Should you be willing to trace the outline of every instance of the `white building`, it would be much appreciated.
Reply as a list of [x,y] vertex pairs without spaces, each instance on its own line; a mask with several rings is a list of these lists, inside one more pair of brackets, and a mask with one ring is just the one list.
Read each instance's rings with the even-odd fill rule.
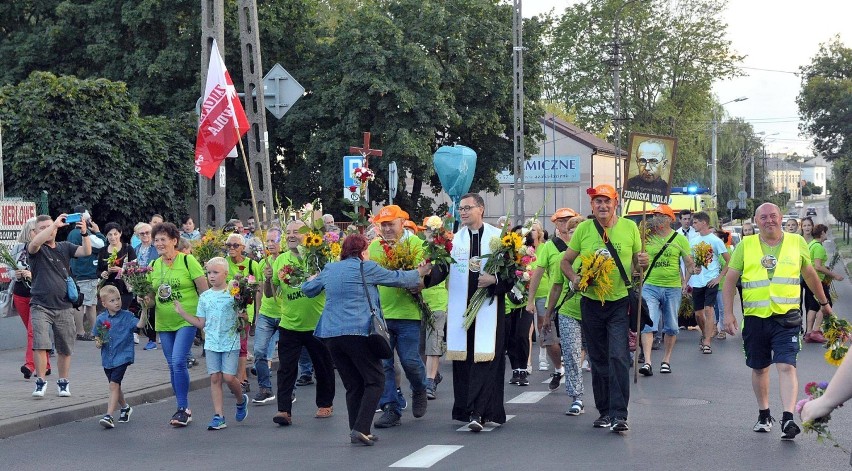
[[818,187],[822,188],[823,191],[821,195],[813,196],[817,198],[821,198],[825,197],[827,190],[826,181],[828,177],[827,172],[828,170],[826,166],[816,164],[809,162],[802,165],[802,179],[813,184]]

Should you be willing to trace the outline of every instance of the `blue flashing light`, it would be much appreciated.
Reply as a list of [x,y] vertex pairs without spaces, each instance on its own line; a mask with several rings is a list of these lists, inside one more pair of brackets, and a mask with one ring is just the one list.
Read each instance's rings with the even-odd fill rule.
[[698,194],[709,194],[709,188],[700,187],[699,185],[695,184],[691,184],[681,187],[672,187],[672,193],[689,194],[693,195]]
[[698,186],[696,185],[690,185],[686,187],[685,186],[686,193],[691,194],[696,194],[698,191]]

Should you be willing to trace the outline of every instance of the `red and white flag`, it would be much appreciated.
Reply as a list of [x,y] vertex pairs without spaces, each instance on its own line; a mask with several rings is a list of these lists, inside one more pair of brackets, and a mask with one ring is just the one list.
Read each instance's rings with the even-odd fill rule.
[[235,147],[240,139],[249,129],[248,120],[221,55],[215,40],[213,42],[200,118],[195,151],[195,171],[212,180],[221,163]]

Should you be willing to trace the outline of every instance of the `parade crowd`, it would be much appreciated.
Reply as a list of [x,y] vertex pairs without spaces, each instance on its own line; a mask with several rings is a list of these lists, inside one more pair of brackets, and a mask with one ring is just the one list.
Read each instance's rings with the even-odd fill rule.
[[[750,370],[758,412],[754,432],[769,432],[776,421],[769,408],[769,369],[774,363],[781,387],[781,439],[792,439],[801,431],[794,416],[798,387],[796,360],[801,341],[823,343],[822,316],[832,314],[829,283],[844,278],[831,268],[824,246],[829,228],[808,218],[782,226],[782,211],[770,202],[757,208],[752,222],[742,225],[742,239],[734,246],[732,234],[713,227],[707,212],[674,211],[666,205],[654,206],[639,224],[616,213],[619,195],[609,184],[590,188],[591,216],[561,207],[549,219],[556,231],[549,235],[539,219],[512,227],[503,217],[497,227],[484,222],[485,202],[474,192],[460,198],[457,226],[445,216],[430,216],[419,224],[401,207],[389,204],[373,214],[367,230],[341,230],[330,215],[317,215],[312,207],[265,229],[233,219],[216,235],[222,239],[221,252],[202,256],[199,247],[214,237],[197,230],[190,216],[171,224],[158,215],[133,227],[131,235],[113,221],[100,227],[82,206],[54,218],[43,214],[27,222],[11,252],[16,262],[12,301],[27,330],[28,343],[21,374],[34,380],[33,398],[45,398],[48,375],[56,374],[56,395],[71,396],[71,359],[76,342],[93,342],[100,350],[110,398],[100,424],[107,429],[130,421],[132,410],[120,388],[124,375],[131,374],[137,344],[144,351],[163,350],[177,407],[168,424],[185,428],[194,418],[189,402],[189,368],[199,364],[190,351],[194,343],[203,345],[213,404],[208,430],[227,428],[224,389],[234,398],[234,419],[241,423],[253,407],[274,403],[278,410],[269,418],[281,427],[299,424],[292,411],[296,387],[315,383],[316,419],[334,415],[335,370],[343,383],[351,444],[375,445],[379,437],[372,430],[399,426],[409,406],[414,418],[424,418],[429,401],[439,397],[441,358],[452,362],[452,417],[477,433],[488,423],[505,424],[504,388],[528,386],[532,369],[550,372],[549,390],[565,385],[565,414],[578,417],[591,407],[597,411],[591,426],[622,433],[629,431],[629,369],[636,354],[642,378],[678,373],[673,351],[679,333],[688,328],[700,330],[699,355],[711,355],[713,343],[741,330],[745,363]],[[802,421],[824,416],[852,395],[852,375],[844,363],[826,395],[805,405]],[[385,329],[390,356],[376,347]],[[277,383],[272,386],[271,364],[277,351]],[[65,226],[74,227],[63,242],[56,239]],[[257,391],[252,389],[249,371],[256,377]],[[585,393],[590,375],[592,399]]]

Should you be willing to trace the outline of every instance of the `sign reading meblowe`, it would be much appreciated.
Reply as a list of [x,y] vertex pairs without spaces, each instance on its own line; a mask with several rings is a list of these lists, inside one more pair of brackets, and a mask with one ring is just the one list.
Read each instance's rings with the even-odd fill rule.
[[34,202],[18,201],[0,200],[0,241],[15,241],[17,238],[21,229],[27,220],[36,216],[36,206]]

